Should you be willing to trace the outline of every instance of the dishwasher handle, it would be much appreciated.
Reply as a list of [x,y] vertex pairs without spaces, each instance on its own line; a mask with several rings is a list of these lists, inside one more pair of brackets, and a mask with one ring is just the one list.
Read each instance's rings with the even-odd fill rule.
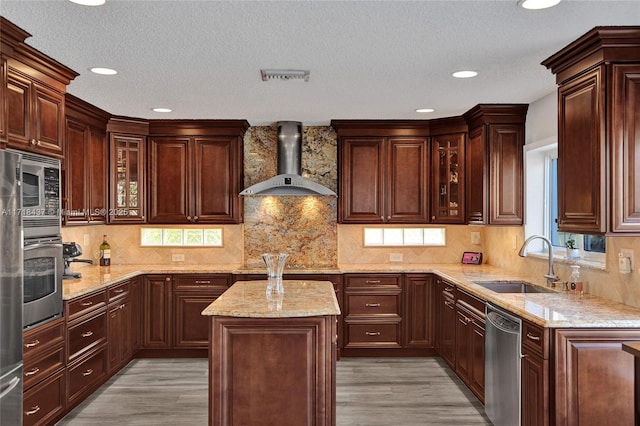
[[505,316],[498,312],[488,310],[486,316],[487,320],[495,327],[501,331],[513,334],[520,334],[521,326],[519,322]]

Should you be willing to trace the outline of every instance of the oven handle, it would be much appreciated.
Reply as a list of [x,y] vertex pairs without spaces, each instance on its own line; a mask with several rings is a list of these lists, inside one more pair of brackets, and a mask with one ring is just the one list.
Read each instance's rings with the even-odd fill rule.
[[52,242],[48,242],[50,243],[37,243],[25,245],[24,248],[25,251],[43,248],[50,248],[48,247],[55,248],[62,248],[62,243]]

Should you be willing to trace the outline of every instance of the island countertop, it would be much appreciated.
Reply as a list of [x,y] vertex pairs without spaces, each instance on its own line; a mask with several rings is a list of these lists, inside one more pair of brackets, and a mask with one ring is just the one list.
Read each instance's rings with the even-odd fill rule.
[[212,316],[221,316],[251,318],[276,318],[305,317],[331,315],[340,315],[340,310],[332,282],[325,281],[297,280],[282,280],[284,292],[278,295],[275,291],[267,292],[269,280],[257,280],[255,281],[239,281],[234,284],[204,310],[201,315]]

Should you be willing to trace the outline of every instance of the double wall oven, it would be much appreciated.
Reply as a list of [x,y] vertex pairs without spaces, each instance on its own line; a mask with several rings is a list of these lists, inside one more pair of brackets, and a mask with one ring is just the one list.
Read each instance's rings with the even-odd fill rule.
[[21,211],[24,241],[23,246],[24,283],[23,290],[23,327],[28,328],[61,316],[63,308],[62,293],[63,255],[61,234],[60,177],[60,160],[29,153],[20,152],[22,159],[21,171],[22,205]]

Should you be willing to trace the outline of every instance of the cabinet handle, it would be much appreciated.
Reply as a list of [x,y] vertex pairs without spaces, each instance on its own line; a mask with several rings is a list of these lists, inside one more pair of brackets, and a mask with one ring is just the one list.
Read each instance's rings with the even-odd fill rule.
[[391,218],[390,214],[388,217],[387,215],[387,220],[390,220]]
[[194,216],[193,220],[194,222],[198,220],[199,217],[198,216]]
[[209,280],[196,280],[195,283],[198,284],[209,284],[212,282]]
[[41,371],[40,370],[38,367],[35,367],[31,369],[30,370],[25,372],[24,375],[28,377],[36,374]]
[[126,305],[127,304],[121,304],[119,307],[119,309],[124,309]]
[[368,307],[379,307],[382,305],[379,303],[366,303],[365,306]]
[[171,279],[170,277],[166,277],[165,280],[166,281],[168,282],[172,280]]
[[25,346],[27,348],[31,348],[36,346],[40,344],[39,340],[36,339],[30,343],[26,343]]
[[94,370],[93,369],[89,369],[84,372],[81,374],[85,377],[89,376],[89,375],[93,374]]
[[452,287],[445,287],[444,291],[451,292],[455,291],[454,290],[454,288]]
[[94,333],[91,331],[87,331],[89,332],[85,332],[80,335],[84,338],[92,336]]
[[114,293],[120,293],[124,292],[124,289],[118,288],[120,289],[116,289],[115,288]]
[[36,405],[31,408],[31,410],[25,411],[25,415],[29,416],[34,414],[40,411],[40,407]]
[[446,306],[451,308],[453,307],[453,303],[449,301],[447,301],[445,300],[444,302]]
[[369,284],[379,284],[382,282],[379,280],[366,280],[366,283]]
[[526,335],[527,338],[534,341],[539,341],[541,340],[540,336],[537,336],[529,332]]
[[191,217],[189,214],[187,217],[187,220],[191,222]]
[[36,139],[31,139],[29,142],[30,144],[35,146],[37,142]]
[[81,306],[86,307],[93,305],[93,302],[91,301],[87,301],[89,302],[85,302],[81,303]]
[[364,333],[368,336],[378,336],[382,333],[378,332],[370,332],[368,331]]

